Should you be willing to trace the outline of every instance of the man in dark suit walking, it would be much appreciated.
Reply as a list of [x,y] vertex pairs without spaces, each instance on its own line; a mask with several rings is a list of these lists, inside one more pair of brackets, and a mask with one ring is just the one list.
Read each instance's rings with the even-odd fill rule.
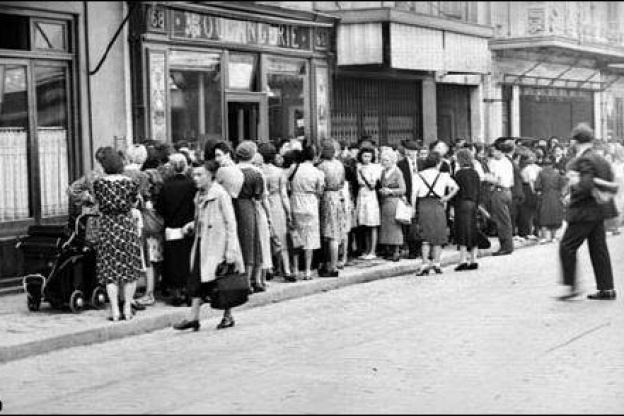
[[[566,212],[566,217],[568,225],[559,247],[559,253],[563,274],[563,284],[569,287],[569,292],[558,299],[564,300],[571,299],[579,294],[576,272],[577,250],[587,239],[590,256],[598,291],[587,296],[589,299],[604,300],[611,300],[617,298],[614,288],[613,275],[609,252],[606,240],[604,220],[618,215],[613,200],[606,203],[599,203],[593,195],[593,190],[597,187],[595,179],[613,182],[614,174],[609,162],[592,150],[594,138],[593,130],[587,125],[583,123],[577,126],[572,132],[572,138],[575,143],[577,157],[568,165],[568,176],[570,180],[569,203]],[[609,188],[613,193],[618,188]]]

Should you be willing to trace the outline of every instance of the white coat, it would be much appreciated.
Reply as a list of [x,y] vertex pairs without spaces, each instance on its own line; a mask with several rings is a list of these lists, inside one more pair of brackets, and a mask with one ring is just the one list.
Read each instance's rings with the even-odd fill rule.
[[[203,195],[197,194],[195,198],[196,209],[195,220],[196,231],[200,220],[202,224],[201,230],[195,233],[193,246],[191,252],[191,271],[193,267],[197,249],[199,249],[200,267],[200,275],[202,284],[215,280],[217,266],[226,260],[226,253],[230,254],[234,261],[238,272],[244,272],[245,268],[243,258],[238,239],[236,220],[231,198],[227,192],[222,186],[215,182],[207,193]],[[199,248],[197,247],[198,239],[201,239]]]

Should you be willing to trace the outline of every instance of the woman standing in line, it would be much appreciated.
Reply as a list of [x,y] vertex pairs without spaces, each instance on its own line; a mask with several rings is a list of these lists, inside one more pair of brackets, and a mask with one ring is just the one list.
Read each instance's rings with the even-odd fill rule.
[[236,156],[239,162],[237,166],[243,174],[243,181],[240,192],[234,203],[234,207],[238,228],[239,241],[245,262],[246,272],[253,292],[262,292],[266,290],[263,280],[263,271],[266,267],[266,248],[262,249],[266,242],[267,235],[261,227],[261,218],[258,212],[257,204],[261,204],[264,197],[265,188],[264,177],[261,171],[251,163],[257,151],[255,143],[251,141],[245,140],[236,147]]
[[360,150],[358,154],[357,178],[359,187],[356,206],[357,220],[358,225],[365,227],[366,232],[365,236],[367,251],[359,258],[365,260],[372,260],[377,258],[376,254],[378,235],[378,228],[380,225],[380,208],[376,190],[381,174],[381,168],[375,161],[375,150],[371,147],[364,146]]
[[[442,246],[448,243],[448,234],[447,221],[445,213],[445,204],[452,199],[459,190],[457,183],[452,178],[449,172],[440,172],[442,161],[439,153],[434,151],[429,153],[423,164],[423,170],[414,177],[412,205],[418,207],[418,213],[419,227],[423,241],[422,253],[423,265],[416,275],[427,275],[432,268],[439,275],[442,271],[440,266]],[[433,259],[429,259],[431,252]],[[446,189],[450,192],[445,194]]]
[[535,188],[538,200],[538,221],[542,229],[542,235],[539,243],[544,244],[555,241],[555,236],[558,229],[562,226],[564,217],[563,190],[566,185],[566,179],[555,166],[554,156],[548,155],[544,158],[542,168],[537,177],[535,184]]
[[329,249],[328,252],[329,256],[326,270],[319,270],[319,276],[324,277],[338,277],[339,273],[337,267],[339,250],[339,246],[345,233],[346,225],[345,207],[343,191],[345,180],[345,170],[343,164],[335,158],[336,152],[336,147],[333,140],[327,139],[322,143],[321,154],[321,162],[317,167],[324,175],[323,193],[321,197],[320,210],[320,217],[321,235],[325,240]]
[[174,153],[168,158],[172,168],[173,175],[166,180],[156,202],[155,209],[164,218],[165,233],[163,271],[163,277],[169,289],[179,293],[186,287],[187,282],[190,271],[188,262],[179,261],[190,257],[192,241],[184,235],[182,227],[194,219],[196,186],[193,180],[188,174],[187,158],[181,153]]
[[277,154],[275,147],[269,142],[258,144],[258,152],[262,155],[263,163],[261,168],[266,178],[270,216],[272,223],[274,232],[281,244],[282,249],[279,255],[280,257],[284,280],[291,282],[297,281],[291,271],[289,253],[287,249],[288,241],[288,224],[292,222],[290,202],[287,193],[286,180],[283,169],[276,166],[275,161]]
[[[101,284],[106,287],[111,309],[110,321],[118,321],[122,319],[129,320],[133,318],[132,303],[136,287],[136,283],[142,268],[140,239],[135,221],[131,213],[138,200],[139,187],[137,183],[128,177],[122,174],[124,165],[122,156],[110,146],[103,149],[102,165],[105,175],[97,179],[93,182],[94,195],[101,214],[99,225],[99,242],[97,246],[96,267],[96,273]],[[124,301],[123,316],[119,309],[119,286],[123,287]]]
[[[194,239],[190,259],[190,271],[187,286],[187,292],[191,298],[190,318],[182,321],[174,325],[174,329],[180,330],[191,329],[195,331],[199,330],[200,326],[199,320],[200,310],[204,297],[211,294],[216,278],[216,269],[221,263],[234,264],[236,271],[242,272],[245,268],[237,234],[237,225],[231,198],[226,190],[214,180],[219,165],[213,160],[207,160],[204,165],[193,168],[193,178],[198,190],[195,200],[195,219],[183,227],[185,235],[194,235]],[[222,329],[234,326],[235,322],[229,307],[224,312],[223,317],[216,329]]]
[[460,248],[460,257],[459,264],[455,267],[455,271],[470,270],[478,269],[478,263],[476,262],[477,250],[477,211],[480,201],[480,194],[481,186],[479,174],[474,167],[474,162],[473,155],[469,149],[464,148],[459,150],[456,155],[458,169],[455,174],[454,179],[459,187],[459,191],[453,200],[455,216],[454,226],[456,242]]
[[311,267],[313,255],[313,251],[320,248],[320,230],[319,207],[319,199],[323,192],[324,180],[323,173],[316,168],[313,164],[316,154],[314,147],[307,143],[301,152],[301,163],[295,165],[292,169],[290,184],[291,190],[291,205],[294,227],[304,253],[304,271],[303,280],[312,280]]
[[400,251],[404,240],[402,224],[398,223],[395,218],[398,201],[405,196],[406,186],[403,174],[397,166],[397,155],[395,151],[389,148],[383,148],[380,154],[380,160],[383,170],[380,181],[380,187],[381,205],[380,209],[381,215],[381,224],[379,236],[379,244],[385,245],[389,247],[387,254],[388,258],[396,262],[400,260],[401,256]]

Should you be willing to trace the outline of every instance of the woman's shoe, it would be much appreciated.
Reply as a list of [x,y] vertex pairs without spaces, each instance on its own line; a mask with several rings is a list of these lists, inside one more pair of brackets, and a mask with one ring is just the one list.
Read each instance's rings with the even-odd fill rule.
[[283,278],[286,282],[290,282],[290,283],[298,281],[295,275],[291,274],[287,274],[283,276]]
[[456,266],[454,270],[457,271],[461,271],[470,269],[468,263],[461,262],[458,266]]
[[198,320],[194,320],[190,321],[186,319],[182,321],[173,325],[173,329],[180,330],[193,329],[193,331],[198,331],[200,328],[200,324]]
[[423,268],[415,274],[417,275],[415,276],[422,276],[429,275],[429,270],[431,270],[427,267]]
[[401,254],[397,252],[395,252],[392,257],[392,261],[395,262],[401,261],[400,260],[401,258]]
[[442,269],[438,266],[433,266],[433,270],[438,274],[442,274]]
[[474,270],[478,269],[478,263],[474,262],[469,264],[468,263],[466,270]]
[[107,318],[109,320],[107,321],[117,322],[121,320],[122,320],[122,315],[118,315],[116,316],[111,316]]
[[216,329],[223,329],[227,328],[232,327],[235,325],[235,322],[233,318],[223,318],[221,322],[217,325]]

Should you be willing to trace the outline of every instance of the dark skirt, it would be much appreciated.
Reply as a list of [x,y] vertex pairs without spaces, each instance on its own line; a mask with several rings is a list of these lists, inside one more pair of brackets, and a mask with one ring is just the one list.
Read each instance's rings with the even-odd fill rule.
[[466,246],[469,250],[477,245],[477,206],[475,202],[470,200],[461,200],[455,207],[455,217],[454,221],[455,233],[455,240],[457,245]]
[[438,198],[418,198],[418,213],[420,233],[423,241],[431,245],[438,246],[448,243],[448,233],[447,222],[444,205]]
[[237,225],[237,232],[244,262],[246,266],[262,266],[263,262],[262,255],[260,237],[258,230],[258,224],[255,207],[255,203],[252,199],[244,198],[234,198],[233,203]]
[[186,238],[180,240],[166,241],[164,243],[163,277],[165,286],[172,289],[182,289],[186,285],[190,271],[190,256],[193,242],[192,239]]
[[[206,282],[201,282],[200,267],[200,249],[196,250],[194,262],[192,270],[188,275],[187,284],[187,295],[192,298],[204,298],[211,295],[215,287],[216,281]],[[197,239],[197,247],[201,247],[200,243],[202,239]]]

